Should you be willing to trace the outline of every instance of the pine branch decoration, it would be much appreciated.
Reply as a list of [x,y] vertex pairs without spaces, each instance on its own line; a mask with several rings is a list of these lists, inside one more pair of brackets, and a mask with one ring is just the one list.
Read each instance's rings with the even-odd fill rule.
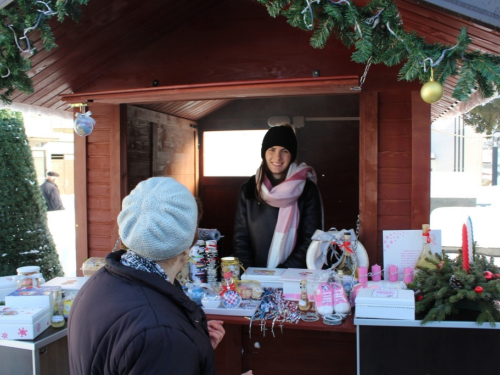
[[[393,0],[373,0],[364,6],[356,6],[352,0],[339,1],[323,0],[316,2],[312,0],[257,0],[266,7],[271,16],[276,17],[280,15],[286,17],[292,26],[312,31],[310,42],[314,48],[323,48],[332,34],[348,47],[354,46],[355,50],[350,58],[355,62],[366,63],[371,56],[372,63],[392,66],[403,63],[399,73],[399,80],[413,81],[417,79],[422,83],[428,82],[431,74],[429,58],[438,63],[434,67],[434,79],[443,85],[450,76],[457,77],[458,82],[452,95],[456,99],[465,102],[476,88],[484,99],[491,97],[500,91],[500,56],[468,50],[471,40],[465,28],[461,30],[455,46],[447,46],[437,43],[429,44],[414,32],[407,33],[404,29],[398,8]],[[311,11],[315,19],[306,25],[303,14]]]
[[476,254],[474,245],[474,261],[470,266],[470,273],[463,269],[461,249],[457,258],[452,260],[447,254],[430,256],[425,259],[438,267],[434,269],[417,267],[418,271],[415,275],[413,282],[407,284],[408,288],[414,290],[417,298],[416,307],[416,312],[425,314],[422,320],[422,324],[437,321],[443,321],[458,313],[463,306],[471,306],[478,311],[476,322],[479,326],[487,321],[492,327],[496,327],[496,322],[500,321],[500,274],[499,269],[494,263],[493,256],[488,260],[486,256]]
[[31,67],[31,62],[27,56],[37,53],[32,37],[36,35],[35,30],[39,31],[43,47],[48,51],[57,46],[53,33],[48,21],[55,16],[61,23],[68,16],[77,22],[81,16],[81,5],[87,4],[88,0],[69,0],[65,1],[55,0],[47,0],[43,2],[35,0],[18,0],[0,10],[0,89],[1,93],[0,98],[5,104],[10,104],[12,95],[16,89],[28,95],[33,94],[33,84],[27,73]]

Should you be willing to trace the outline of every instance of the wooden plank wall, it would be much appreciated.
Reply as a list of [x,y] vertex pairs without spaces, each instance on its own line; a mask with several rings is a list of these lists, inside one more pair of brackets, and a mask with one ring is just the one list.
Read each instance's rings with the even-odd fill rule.
[[120,210],[121,197],[120,116],[120,105],[92,104],[89,107],[96,122],[94,130],[87,138],[75,136],[75,201],[77,232],[76,236],[77,256],[77,272],[81,274],[80,267],[84,260],[91,257],[103,257],[112,249],[117,239],[117,229],[116,218]]
[[[123,197],[128,194],[129,180],[133,174],[127,168],[127,137],[133,137],[133,133],[127,134],[127,120],[130,110],[125,106],[92,103],[89,107],[96,122],[95,130],[87,137],[75,137],[75,188],[77,267],[78,274],[81,274],[80,266],[87,258],[104,256],[112,250],[119,236],[118,232],[117,217],[120,211]],[[188,187],[195,196],[197,194],[198,166],[198,141],[196,129],[191,126],[194,122],[139,108],[135,108],[131,113],[137,115],[137,111],[147,117],[147,123],[157,117],[157,129],[160,135],[164,133],[159,139],[172,151],[171,165],[167,168],[160,163],[156,163],[157,167],[162,169],[161,173],[156,170],[155,175],[170,175]],[[167,140],[181,137],[183,146]],[[147,153],[147,165],[151,164],[151,153]],[[144,176],[141,180],[150,177],[150,168],[148,168],[148,176]],[[166,148],[160,147],[160,151]]]
[[377,259],[377,238],[378,208],[377,204],[378,194],[378,116],[379,109],[378,98],[378,93],[374,92],[360,94],[360,123],[359,146],[359,198],[360,228],[359,239],[367,251],[370,260],[372,264],[377,263],[372,260]]
[[382,230],[401,230],[411,228],[411,195],[412,173],[411,157],[412,147],[411,139],[412,135],[411,118],[411,92],[392,92],[388,93],[379,93],[378,162],[378,216],[377,255],[376,264],[383,264]]
[[377,223],[377,257],[370,262],[383,265],[382,230],[393,230],[420,229],[422,224],[430,221],[430,106],[422,101],[418,92],[382,92],[378,94],[379,107],[378,122],[378,192]]
[[127,106],[126,120],[127,126],[127,146],[126,150],[127,158],[126,166],[128,179],[126,195],[140,182],[152,176],[171,176],[184,185],[196,196],[198,187],[198,138],[196,126],[196,122],[154,111],[134,106]]

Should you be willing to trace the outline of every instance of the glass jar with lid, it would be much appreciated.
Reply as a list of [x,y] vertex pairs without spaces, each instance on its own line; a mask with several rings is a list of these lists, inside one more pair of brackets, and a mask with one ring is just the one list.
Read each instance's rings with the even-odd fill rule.
[[238,258],[234,257],[224,257],[222,258],[221,259],[221,270],[223,278],[227,280],[231,278],[235,280],[239,280],[240,276],[240,268],[243,268]]
[[18,287],[37,287],[44,283],[45,281],[40,271],[40,266],[25,266],[24,267],[20,267],[16,269],[18,276]]

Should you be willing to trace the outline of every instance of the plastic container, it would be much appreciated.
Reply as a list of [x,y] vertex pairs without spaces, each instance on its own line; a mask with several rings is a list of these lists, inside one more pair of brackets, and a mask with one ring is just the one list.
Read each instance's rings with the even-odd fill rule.
[[81,269],[83,271],[83,275],[86,276],[91,276],[95,273],[102,267],[105,265],[105,258],[101,257],[91,257],[84,262]]
[[219,294],[210,291],[206,291],[201,300],[203,307],[208,308],[217,308],[221,305],[221,301],[222,299]]
[[246,300],[251,299],[259,300],[261,298],[263,291],[260,281],[254,280],[236,280],[236,285],[242,298]]

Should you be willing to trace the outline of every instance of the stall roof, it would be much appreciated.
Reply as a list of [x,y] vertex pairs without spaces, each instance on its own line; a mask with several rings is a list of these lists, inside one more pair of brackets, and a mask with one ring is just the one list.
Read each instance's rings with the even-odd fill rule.
[[[28,75],[33,79],[35,93],[29,96],[19,92],[15,93],[13,97],[14,102],[56,109],[68,109],[69,105],[61,97],[89,90],[92,84],[105,74],[109,74],[116,65],[150,46],[161,38],[179,28],[191,19],[202,15],[207,11],[226,2],[236,0],[193,0],[189,1],[163,0],[138,1],[133,0],[91,0],[84,9],[83,17],[77,26],[71,21],[60,24],[55,20],[51,20],[58,47],[48,52],[42,48],[40,38],[36,39],[36,45],[40,52],[30,57],[33,66]],[[499,13],[494,11],[488,14],[494,25],[488,27],[483,20],[474,19],[472,14],[455,9],[451,12],[432,4],[423,3],[418,0],[396,0],[406,30],[414,30],[429,42],[436,42],[451,45],[455,43],[461,29],[466,26],[472,39],[471,49],[496,54],[500,51]],[[163,103],[142,104],[146,107],[188,119],[196,120],[228,103],[231,99],[200,100],[196,99],[172,102],[167,99]],[[460,103],[451,96],[457,80],[452,77],[445,84],[445,94],[442,100],[432,105],[432,119],[434,120],[448,113]],[[454,5],[464,2],[453,0]]]

